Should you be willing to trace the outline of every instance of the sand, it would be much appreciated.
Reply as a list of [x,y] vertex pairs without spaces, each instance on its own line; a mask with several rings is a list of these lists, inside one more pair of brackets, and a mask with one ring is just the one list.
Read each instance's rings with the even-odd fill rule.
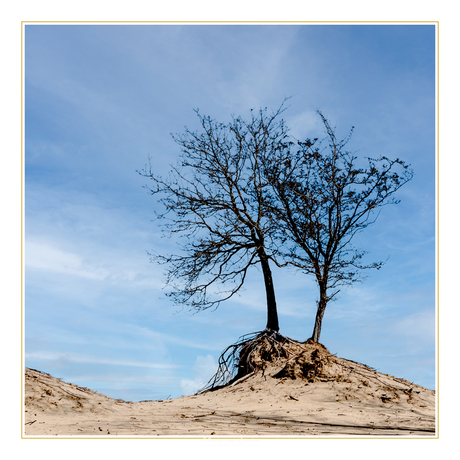
[[305,362],[312,357],[312,347],[304,344],[302,354],[287,364],[270,366],[247,376],[226,387],[196,395],[161,401],[128,402],[111,398],[31,369],[25,369],[24,418],[24,437],[212,437],[370,437],[436,437],[436,393],[403,379],[380,373],[367,366],[331,355],[325,349],[321,351],[323,361],[315,376],[305,377]]

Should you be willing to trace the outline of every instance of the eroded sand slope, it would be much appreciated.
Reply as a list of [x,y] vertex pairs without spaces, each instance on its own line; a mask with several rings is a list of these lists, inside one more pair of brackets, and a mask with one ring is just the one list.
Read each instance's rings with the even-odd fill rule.
[[271,437],[286,436],[435,436],[435,392],[398,378],[377,372],[369,367],[331,355],[324,348],[306,344],[301,344],[294,357],[239,380],[230,386],[201,394],[166,401],[128,402],[112,399],[88,389],[76,386],[31,369],[25,369],[25,403],[24,436],[120,436],[130,437],[179,436],[267,436]]

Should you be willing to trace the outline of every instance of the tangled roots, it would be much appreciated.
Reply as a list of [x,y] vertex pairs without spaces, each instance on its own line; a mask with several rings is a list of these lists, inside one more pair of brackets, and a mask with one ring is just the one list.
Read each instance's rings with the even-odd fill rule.
[[198,393],[221,388],[251,373],[259,370],[263,371],[269,363],[275,364],[278,360],[288,358],[289,351],[284,345],[288,342],[294,342],[290,339],[283,336],[278,332],[268,329],[263,331],[244,335],[235,343],[226,348],[220,356],[218,362],[218,370],[206,385]]

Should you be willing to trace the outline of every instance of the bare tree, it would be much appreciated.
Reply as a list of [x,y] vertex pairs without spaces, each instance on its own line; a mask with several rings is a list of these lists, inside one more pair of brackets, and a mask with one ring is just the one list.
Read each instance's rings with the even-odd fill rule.
[[285,254],[286,260],[306,273],[314,274],[319,288],[319,297],[315,322],[311,340],[319,342],[324,312],[329,301],[339,292],[338,286],[362,280],[361,270],[381,267],[383,262],[363,264],[362,259],[366,252],[352,246],[353,237],[377,220],[381,207],[399,202],[392,195],[412,177],[413,173],[405,163],[399,159],[391,160],[384,156],[377,159],[365,158],[366,166],[358,167],[358,158],[345,149],[353,131],[344,140],[339,140],[325,117],[318,111],[327,135],[323,142],[313,139],[295,143],[291,141],[283,147],[270,152],[270,157],[265,159],[265,172],[273,188],[270,203],[270,207],[273,218],[283,224],[276,228],[281,238],[287,239]]
[[[154,173],[151,165],[139,173],[155,182],[149,192],[158,196],[165,210],[157,216],[165,222],[164,229],[167,235],[182,236],[180,253],[172,255],[155,255],[154,259],[167,265],[167,281],[173,288],[169,294],[175,302],[200,310],[217,306],[223,301],[230,298],[242,288],[249,268],[256,265],[261,267],[264,281],[267,306],[267,330],[276,332],[280,329],[270,262],[276,262],[277,246],[273,238],[275,222],[267,215],[264,196],[268,183],[263,174],[261,159],[277,147],[287,134],[283,121],[279,119],[281,109],[268,116],[266,109],[252,114],[248,122],[239,117],[227,124],[219,123],[207,116],[202,116],[196,110],[201,126],[199,133],[186,129],[184,134],[172,136],[181,147],[180,163],[171,169],[169,176],[165,180]],[[226,289],[217,291],[217,285]]]

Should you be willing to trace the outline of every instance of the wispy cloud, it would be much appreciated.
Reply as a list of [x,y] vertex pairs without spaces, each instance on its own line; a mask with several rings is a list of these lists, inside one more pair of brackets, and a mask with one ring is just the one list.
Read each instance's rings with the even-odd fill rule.
[[435,312],[431,309],[423,309],[425,310],[418,311],[395,321],[394,328],[392,328],[392,332],[395,337],[403,337],[406,343],[407,348],[415,352],[426,346],[431,346],[435,342],[436,328],[436,321]]
[[[163,286],[163,269],[156,265],[149,263],[148,250],[152,250],[152,246],[167,245],[168,242],[159,238],[159,231],[148,219],[139,222],[135,213],[122,207],[102,206],[100,197],[96,193],[63,191],[58,194],[55,190],[32,184],[27,188],[27,199],[25,253],[25,267],[31,274],[45,276],[65,276],[69,278],[92,280],[109,285],[124,285],[146,287],[160,290]],[[56,288],[56,284],[49,284],[48,288]]]
[[[127,257],[122,250],[99,247],[92,252],[90,248],[86,248],[80,253],[75,253],[61,248],[55,243],[31,237],[26,240],[25,249],[25,268],[29,271],[53,275],[61,275],[105,282],[112,284],[128,284],[132,286],[147,286],[153,288],[160,289],[164,286],[159,277],[155,277],[144,268],[148,261],[147,257],[143,260],[138,257]],[[69,243],[69,246],[73,246],[75,241]],[[60,243],[65,245],[65,241]]]
[[84,263],[84,259],[78,254],[63,250],[47,242],[40,243],[40,242],[27,239],[25,247],[25,265],[27,269],[66,274],[90,279],[103,280],[108,278],[110,274],[108,270],[101,267],[93,266]]
[[172,344],[194,349],[215,350],[220,350],[220,348],[214,346],[208,342],[198,342],[183,337],[179,337],[175,335],[157,331],[151,329],[146,327],[142,327],[132,324],[123,324],[123,329],[139,336],[154,339],[158,341],[163,342],[166,344]]
[[79,355],[68,353],[48,352],[50,353],[42,352],[26,352],[25,355],[26,360],[31,359],[41,361],[53,361],[61,364],[69,362],[91,364],[100,364],[117,366],[140,367],[158,369],[173,369],[181,366],[166,363],[158,363],[134,361],[128,361],[113,359],[109,359]]
[[195,393],[206,385],[206,384],[211,378],[217,370],[217,363],[212,355],[208,355],[204,356],[199,356],[197,357],[193,366],[192,371],[193,379],[181,379],[180,386],[182,390],[184,395],[190,395]]
[[[290,134],[297,139],[302,140],[309,138],[316,137],[321,140],[325,135],[324,128],[316,111],[316,107],[309,110],[305,110],[287,119],[288,125],[290,129]],[[323,115],[327,117],[327,113]]]

